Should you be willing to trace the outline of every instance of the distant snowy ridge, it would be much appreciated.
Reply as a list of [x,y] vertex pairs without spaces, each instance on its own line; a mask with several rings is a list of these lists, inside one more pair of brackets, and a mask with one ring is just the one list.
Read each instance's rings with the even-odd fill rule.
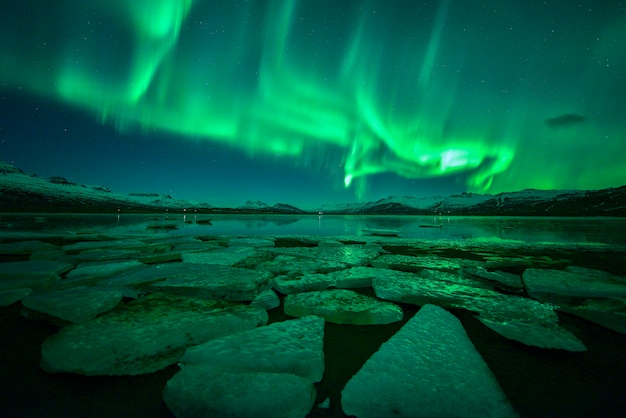
[[[392,196],[372,202],[324,205],[312,213],[335,214],[391,215],[462,215],[527,216],[626,216],[626,186],[598,190],[526,190],[496,194],[463,193],[459,195],[426,197]],[[149,212],[170,210],[175,211],[191,210],[208,213],[261,214],[301,214],[308,213],[290,204],[280,203],[271,206],[261,201],[247,201],[244,205],[234,208],[217,208],[205,203],[174,199],[169,194],[145,193],[117,194],[102,186],[87,186],[78,184],[57,176],[46,179],[24,172],[10,163],[0,162],[0,212],[101,212],[124,211]]]
[[529,189],[516,192],[507,192],[494,195],[486,194],[466,193],[444,197],[431,197],[419,198],[407,196],[392,196],[374,202],[326,205],[320,207],[319,211],[328,214],[385,214],[408,215],[474,215],[527,216],[626,216],[626,185],[618,188],[611,188],[594,191],[572,190],[539,190]]
[[29,211],[50,211],[54,212],[73,211],[86,212],[126,210],[137,211],[150,211],[172,209],[183,209],[190,206],[189,202],[174,199],[168,195],[161,195],[154,193],[147,193],[117,194],[102,186],[86,186],[71,182],[63,177],[56,176],[45,179],[33,174],[26,173],[11,164],[4,162],[0,162],[0,211],[5,212],[16,211],[20,212]]

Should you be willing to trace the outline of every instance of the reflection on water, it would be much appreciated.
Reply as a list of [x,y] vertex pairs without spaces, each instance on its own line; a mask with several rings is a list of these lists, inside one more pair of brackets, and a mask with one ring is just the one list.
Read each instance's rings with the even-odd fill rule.
[[60,214],[38,215],[2,214],[0,218],[0,235],[7,236],[19,232],[105,232],[145,231],[149,225],[156,231],[167,231],[172,234],[259,235],[309,235],[326,236],[349,235],[365,235],[364,229],[386,229],[397,230],[400,237],[424,239],[490,239],[513,240],[532,243],[542,242],[565,243],[602,243],[616,245],[626,245],[626,218],[559,218],[537,217],[447,217],[413,216],[295,215],[233,215],[131,214]]

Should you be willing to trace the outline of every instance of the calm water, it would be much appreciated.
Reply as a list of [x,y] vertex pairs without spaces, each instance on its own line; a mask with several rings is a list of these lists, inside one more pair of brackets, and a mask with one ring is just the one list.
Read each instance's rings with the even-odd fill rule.
[[[166,230],[171,234],[296,235],[334,236],[341,235],[365,235],[364,229],[389,229],[398,231],[400,237],[427,239],[493,239],[514,240],[532,243],[544,242],[563,243],[601,243],[615,245],[626,245],[626,218],[560,218],[538,217],[443,217],[421,216],[285,215],[186,215],[86,214],[45,214],[39,215],[1,214],[0,219],[0,235],[7,237],[20,232],[37,232],[54,233],[86,231],[118,233],[144,231],[150,226],[156,230]],[[210,226],[201,222],[211,219]]]

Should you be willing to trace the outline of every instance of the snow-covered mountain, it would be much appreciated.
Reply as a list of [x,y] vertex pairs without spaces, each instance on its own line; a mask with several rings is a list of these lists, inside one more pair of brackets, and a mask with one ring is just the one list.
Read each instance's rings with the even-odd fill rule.
[[320,211],[324,213],[337,214],[383,214],[430,215],[434,214],[449,215],[551,216],[626,216],[626,185],[622,187],[591,191],[571,190],[535,190],[531,189],[515,192],[502,193],[494,195],[486,194],[466,193],[444,197],[417,198],[408,196],[393,196],[373,202],[357,204],[352,203],[343,205],[338,204],[321,206]]
[[245,204],[234,209],[232,211],[240,213],[282,213],[289,214],[306,213],[305,211],[291,205],[280,203],[271,206],[261,201],[247,201]]
[[[182,210],[193,205],[186,201],[175,199],[168,195],[162,195],[154,193],[143,193],[119,194],[111,192],[108,188],[101,186],[87,186],[71,182],[62,177],[41,178],[33,174],[26,173],[11,164],[4,162],[0,162],[0,212],[94,212],[131,211],[149,211]],[[205,204],[200,207],[207,208],[211,206]]]
[[[591,191],[573,190],[526,190],[493,195],[487,194],[466,193],[444,197],[439,196],[429,197],[392,196],[373,202],[325,205],[315,211],[327,214],[350,214],[465,215],[556,216],[626,216],[626,186]],[[24,172],[11,164],[0,161],[0,212],[102,212],[129,211],[142,212],[192,209],[198,212],[213,213],[257,213],[302,214],[307,212],[288,204],[279,203],[272,206],[260,201],[249,201],[237,208],[217,208],[207,204],[175,199],[168,195],[148,193],[117,194],[102,186],[87,186],[71,182],[62,177],[43,178]]]

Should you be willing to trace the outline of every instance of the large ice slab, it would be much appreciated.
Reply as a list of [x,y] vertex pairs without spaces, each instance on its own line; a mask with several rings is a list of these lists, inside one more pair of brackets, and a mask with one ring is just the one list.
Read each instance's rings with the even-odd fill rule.
[[575,306],[561,306],[560,310],[573,314],[603,326],[619,333],[626,334],[626,298],[609,298],[605,299],[590,299],[585,301],[579,305]]
[[274,247],[275,243],[271,239],[253,238],[233,238],[228,241],[228,247],[249,247],[253,248],[270,247]]
[[216,372],[208,367],[199,369],[193,376],[188,376],[184,379],[177,374],[168,382],[163,395],[166,404],[177,418],[219,417],[230,418],[304,418],[312,408],[316,395],[315,386],[306,380],[293,374],[277,373],[242,373]]
[[568,271],[530,268],[525,270],[522,277],[529,295],[535,298],[540,299],[587,298],[600,298],[613,297],[622,298],[626,297],[626,278],[618,277],[602,271],[578,268]]
[[122,293],[118,291],[92,287],[81,287],[53,291],[49,290],[32,293],[24,298],[22,302],[23,306],[34,311],[40,312],[62,320],[74,323],[84,322],[94,318],[98,315],[109,311],[115,308],[122,299]]
[[202,265],[194,267],[192,263],[181,263],[178,272],[173,273],[165,280],[153,284],[149,287],[154,289],[183,295],[187,295],[209,299],[222,299],[232,301],[251,301],[261,292],[271,288],[271,281],[273,277],[269,272],[238,268],[222,265]]
[[210,366],[217,370],[233,372],[270,372],[295,374],[312,383],[321,381],[324,370],[323,340],[324,334],[324,319],[318,316],[308,316],[280,322],[215,339],[187,349],[180,361],[184,366],[183,371],[194,365]]
[[340,324],[367,325],[393,323],[402,319],[403,313],[400,307],[392,303],[381,301],[371,297],[362,295],[350,290],[337,289],[307,292],[289,295],[284,300],[284,310],[287,315],[299,317],[310,315],[317,315],[323,317],[329,322]]
[[89,375],[134,375],[154,372],[177,362],[187,347],[230,334],[266,324],[268,317],[265,311],[257,308],[207,300],[163,294],[153,294],[134,301],[109,313],[86,322],[67,326],[46,340],[42,346],[41,368],[49,372],[65,372]]
[[327,289],[333,285],[334,281],[332,277],[328,274],[316,273],[306,273],[277,276],[273,281],[273,286],[275,290],[283,294],[290,294]]
[[313,383],[322,380],[324,368],[323,344],[324,320],[316,315],[277,323],[213,340],[188,349],[181,361],[184,368],[168,382],[164,391],[165,402],[177,417],[217,416],[270,417],[304,417],[310,410],[316,397]]
[[449,258],[432,255],[416,256],[390,254],[381,256],[371,262],[373,267],[412,272],[418,272],[424,269],[434,269],[446,271],[455,271],[464,267],[474,267],[483,265],[483,262],[473,260],[457,258]]
[[242,262],[247,258],[253,256],[255,253],[255,249],[250,247],[236,246],[234,247],[220,248],[204,252],[200,252],[184,253],[182,256],[184,262],[189,263],[207,264],[228,266],[232,266]]
[[521,289],[524,287],[520,276],[518,275],[501,271],[489,271],[482,267],[478,266],[479,267],[467,268],[463,270],[463,274],[478,277],[489,281],[498,283],[506,288],[517,289]]
[[335,260],[318,260],[307,258],[303,259],[295,256],[287,255],[279,255],[271,260],[262,262],[257,265],[257,269],[264,270],[276,275],[286,275],[306,273],[325,273],[345,269],[347,265]]
[[19,261],[2,263],[2,268],[0,271],[0,279],[5,280],[10,280],[16,277],[31,275],[40,275],[53,274],[60,275],[65,273],[74,268],[72,264],[47,260],[34,260],[32,261]]
[[25,241],[21,241],[8,243],[0,243],[0,255],[29,255],[35,252],[44,251],[48,251],[57,249],[58,247],[52,244],[51,244],[37,240],[29,240]]
[[57,285],[65,287],[87,285],[92,285],[102,280],[130,270],[143,267],[143,264],[134,260],[127,260],[125,261],[95,262],[88,262],[82,263],[75,269],[69,272],[63,282]]
[[0,307],[5,307],[22,300],[25,297],[30,294],[33,290],[29,288],[17,288],[15,289],[0,290]]
[[515,413],[491,371],[471,342],[458,319],[444,310],[434,305],[426,305],[374,354],[346,385],[342,393],[342,406],[345,413],[362,418],[403,417],[514,417]]
[[85,251],[104,250],[112,249],[115,250],[128,250],[145,251],[143,252],[151,251],[151,247],[160,247],[162,244],[151,242],[153,243],[148,243],[142,240],[136,239],[126,239],[118,237],[114,239],[86,241],[82,241],[62,246],[63,250],[70,254],[74,253],[75,254],[81,253]]
[[522,297],[503,294],[488,288],[478,287],[476,283],[448,273],[431,270],[426,270],[419,274],[399,272],[392,276],[374,278],[373,285],[376,295],[382,299],[419,305],[436,304],[444,307],[463,308],[480,314],[479,318],[488,326],[503,336],[526,344],[547,348],[555,348],[573,351],[585,351],[585,346],[573,334],[559,326],[557,316],[552,305]]
[[47,287],[61,280],[59,275],[72,269],[75,266],[67,263],[48,260],[33,260],[31,261],[19,261],[2,263],[0,271],[0,290],[27,288],[38,289]]
[[360,266],[331,273],[328,274],[332,279],[334,288],[354,288],[371,287],[374,277],[378,277],[395,274],[395,271],[384,269]]
[[[278,255],[277,260],[296,260],[300,263],[311,266],[299,271],[320,272],[324,273],[341,269],[346,267],[351,267],[365,265],[378,256],[378,252],[370,248],[366,248],[362,245],[343,245],[337,246],[323,245],[318,247],[306,248],[299,247],[289,248],[272,248],[264,250]],[[297,271],[297,269],[278,270],[282,274],[292,271]],[[276,266],[272,268],[272,265],[277,263],[268,262],[268,269],[276,270]],[[335,268],[328,268],[331,266],[338,266]],[[318,268],[314,267],[317,264]]]
[[319,290],[324,290],[332,287],[339,288],[357,288],[370,287],[374,278],[387,275],[394,275],[396,272],[392,270],[359,266],[335,271],[328,273],[311,273],[293,272],[288,275],[278,276],[273,280],[274,288],[279,292],[283,294],[289,294]]

